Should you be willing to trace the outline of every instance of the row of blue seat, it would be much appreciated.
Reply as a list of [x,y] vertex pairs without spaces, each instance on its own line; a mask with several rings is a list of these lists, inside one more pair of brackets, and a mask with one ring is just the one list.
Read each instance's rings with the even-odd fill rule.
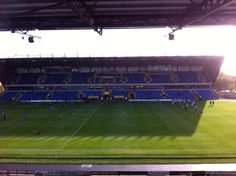
[[36,84],[38,79],[39,79],[39,78],[41,74],[39,73],[32,73],[28,74],[30,73],[24,73],[26,74],[21,74],[20,76],[20,80],[16,83],[21,84]]
[[[18,96],[19,100],[25,101],[28,100],[76,100],[82,97],[96,96],[100,97],[102,96],[104,91],[102,90],[85,90],[81,91],[51,91],[53,92],[45,91],[29,91],[18,93],[20,92],[14,91],[8,91],[3,94],[0,98],[0,100],[7,101],[15,100],[16,96]],[[163,92],[164,91],[158,90],[142,90],[140,89],[135,91],[129,90],[114,90],[110,92],[114,96],[120,96],[127,97],[132,94],[132,98],[141,99],[193,99],[192,91],[190,90],[167,90]],[[217,97],[213,91],[209,89],[201,89],[199,90],[194,90],[195,94],[198,94],[201,99],[204,100],[208,100],[217,99]]]
[[[147,91],[140,90],[136,91],[136,98],[139,99],[193,99],[193,94],[192,96],[191,90],[168,90],[163,92],[159,90]],[[207,92],[209,93],[208,89]]]
[[[145,75],[147,74],[141,73],[135,73],[123,74],[123,77],[127,77],[127,81],[121,81],[121,74],[114,75],[108,74],[100,74],[96,75],[93,73],[73,73],[69,76],[70,78],[68,82],[67,80],[67,83],[72,84],[84,84],[93,83],[97,84],[102,83],[115,83],[119,84],[123,82],[130,83],[171,83],[175,82],[184,83],[200,83],[204,81],[200,79],[199,78],[199,72],[175,72],[175,76],[179,78],[176,80],[172,80],[171,77],[171,73],[154,74],[150,74],[150,76],[146,76],[147,81],[146,79],[145,81]],[[36,73],[24,73],[24,74],[16,75],[21,78],[14,83],[17,84],[38,84],[39,77],[43,75],[44,74]],[[47,74],[46,79],[41,82],[44,84],[65,84],[67,75],[59,74]],[[103,79],[106,77],[112,77],[115,79]],[[206,76],[205,80],[209,81]],[[200,74],[204,75],[203,73]]]

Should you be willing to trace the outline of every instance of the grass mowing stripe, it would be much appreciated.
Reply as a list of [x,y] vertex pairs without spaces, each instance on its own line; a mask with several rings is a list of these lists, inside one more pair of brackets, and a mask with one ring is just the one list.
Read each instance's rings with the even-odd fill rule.
[[103,104],[102,102],[95,110],[95,111],[92,112],[88,117],[81,125],[67,140],[61,147],[60,150],[62,150],[67,144],[71,139],[84,125],[84,123],[85,125],[87,121],[100,109]]
[[[31,115],[29,109],[32,108],[32,104],[16,104],[12,110],[12,105],[4,105],[4,109],[8,112],[9,117],[6,122],[0,123],[0,162],[18,162],[71,163],[133,163],[189,163],[196,162],[200,163],[213,162],[236,162],[236,135],[235,131],[236,127],[236,103],[226,102],[216,102],[214,108],[208,107],[209,103],[199,102],[198,106],[199,111],[195,112],[193,108],[188,108],[188,112],[184,112],[180,104],[173,105],[168,102],[164,103],[154,102],[105,102],[102,106],[81,128],[69,141],[61,151],[60,148],[68,139],[101,103],[97,102],[85,103],[68,103],[62,108],[56,104],[53,105],[57,108],[48,113],[49,104],[40,104],[42,111],[38,110]],[[26,111],[30,113],[30,117],[27,121],[23,119],[22,114]],[[42,135],[37,135],[38,130],[42,131]],[[204,108],[203,113],[201,113],[202,108]],[[14,128],[14,131],[8,129]]]

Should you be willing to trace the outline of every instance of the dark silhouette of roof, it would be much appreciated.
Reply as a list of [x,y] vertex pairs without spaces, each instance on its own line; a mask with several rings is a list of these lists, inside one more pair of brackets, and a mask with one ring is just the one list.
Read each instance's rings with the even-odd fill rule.
[[236,24],[236,0],[0,0],[0,31],[20,31],[37,29],[44,30],[67,29],[73,29],[92,28],[96,31],[101,34],[103,28],[127,28],[150,27],[164,27],[168,26],[177,29],[187,26],[200,25],[217,25]]

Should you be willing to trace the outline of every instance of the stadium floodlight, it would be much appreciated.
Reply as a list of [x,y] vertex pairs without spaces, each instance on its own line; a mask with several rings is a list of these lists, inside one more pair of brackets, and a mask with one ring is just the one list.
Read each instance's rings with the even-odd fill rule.
[[172,30],[168,35],[169,40],[174,40],[175,38],[174,33],[177,31],[182,29],[182,26],[179,26],[175,28],[170,26],[171,30]]
[[34,37],[33,36],[29,36],[28,39],[29,43],[34,43]]
[[169,40],[174,40],[174,34],[171,34],[170,32],[169,36]]
[[22,39],[24,40],[26,35],[27,38],[28,36],[28,42],[30,43],[34,43],[35,42],[34,39],[36,38],[37,39],[41,39],[41,36],[39,36],[28,34],[28,31],[14,31],[14,33],[18,33],[18,34],[22,35]]

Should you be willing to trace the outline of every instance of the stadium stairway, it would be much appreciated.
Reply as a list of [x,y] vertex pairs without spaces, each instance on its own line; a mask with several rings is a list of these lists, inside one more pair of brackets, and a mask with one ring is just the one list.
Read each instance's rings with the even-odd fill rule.
[[23,92],[18,92],[16,96],[14,97],[14,101],[19,102],[17,101],[21,101],[20,100],[23,95]]
[[175,83],[179,82],[179,78],[177,74],[175,73],[170,73],[170,77],[172,82]]
[[128,77],[124,74],[122,74],[121,77],[121,81],[124,85],[125,84],[128,82]]
[[72,80],[72,73],[69,73],[65,78],[64,82],[65,84],[69,84]]
[[47,78],[47,74],[44,74],[40,76],[37,81],[38,84],[43,84]]
[[17,84],[20,79],[21,79],[21,75],[19,74],[15,75],[13,75],[13,76],[10,80],[10,84]]

